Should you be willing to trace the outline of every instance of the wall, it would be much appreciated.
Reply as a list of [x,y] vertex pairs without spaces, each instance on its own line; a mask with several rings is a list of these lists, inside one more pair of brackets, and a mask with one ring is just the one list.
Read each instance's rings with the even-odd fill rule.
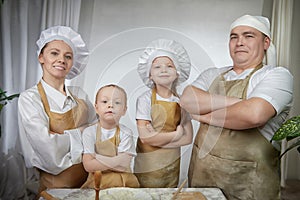
[[[300,84],[300,72],[299,68],[300,62],[300,56],[299,58],[300,52],[300,20],[299,22],[300,16],[300,1],[296,0],[294,0],[293,21],[292,31],[291,42],[291,60],[290,65],[289,67],[294,77],[294,99],[293,108],[290,113],[290,116],[300,115],[300,92],[299,88]],[[295,149],[288,153],[287,160],[288,160],[287,165],[288,170],[287,173],[287,179],[300,179],[300,156],[298,152]]]
[[[135,124],[135,103],[137,96],[147,89],[138,76],[136,70],[138,61],[138,57],[149,42],[154,39],[163,37],[176,40],[180,42],[186,47],[192,61],[192,70],[190,78],[185,85],[195,79],[198,74],[208,67],[215,66],[219,67],[231,64],[228,49],[229,26],[235,18],[248,13],[254,15],[264,15],[271,19],[272,5],[273,0],[213,0],[209,1],[205,0],[154,0],[150,1],[140,0],[112,1],[108,0],[88,0],[82,2],[82,13],[80,27],[83,36],[90,37],[89,43],[89,47],[92,51],[90,61],[84,73],[76,79],[78,83],[82,82],[92,101],[94,101],[94,95],[96,90],[101,86],[108,83],[116,83],[125,88],[128,94],[129,109],[126,116],[121,121],[136,131]],[[185,163],[189,163],[190,147],[183,148]],[[183,170],[181,179],[185,177],[187,166],[185,165]],[[194,129],[197,130],[198,124],[194,122]]]

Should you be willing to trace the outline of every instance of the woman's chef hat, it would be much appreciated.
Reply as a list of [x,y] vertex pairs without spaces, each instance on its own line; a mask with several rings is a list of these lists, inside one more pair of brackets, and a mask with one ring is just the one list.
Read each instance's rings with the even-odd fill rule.
[[41,52],[44,46],[48,43],[54,40],[61,40],[65,42],[72,48],[73,54],[73,65],[69,73],[67,74],[66,79],[71,79],[75,77],[83,71],[87,64],[88,58],[89,53],[85,43],[84,42],[79,34],[77,33],[69,27],[63,26],[55,26],[47,29],[41,32],[40,37],[36,43],[38,47],[38,52],[37,50],[38,57]]
[[159,40],[152,41],[146,48],[142,54],[139,59],[138,68],[138,72],[141,78],[146,85],[151,88],[153,86],[153,82],[149,79],[151,66],[153,61],[158,57],[166,56],[170,58],[173,62],[176,68],[178,75],[179,75],[178,80],[178,84],[179,84],[187,80],[189,77],[191,65],[189,57],[185,49],[182,45],[177,42],[173,40],[161,39],[157,39]]
[[[271,40],[271,35],[270,28],[270,23],[267,17],[257,16],[245,15],[235,20],[231,25],[230,30],[231,30],[238,26],[248,26],[256,29],[261,32],[265,35]],[[264,63],[269,65],[276,66],[276,52],[275,47],[271,41],[270,44],[269,48],[267,49],[266,54],[264,59]]]

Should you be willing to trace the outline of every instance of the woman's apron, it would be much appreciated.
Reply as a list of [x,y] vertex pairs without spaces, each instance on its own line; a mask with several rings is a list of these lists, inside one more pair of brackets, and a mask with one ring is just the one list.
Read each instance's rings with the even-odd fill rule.
[[[49,131],[60,134],[63,134],[65,130],[73,129],[81,126],[87,124],[88,114],[88,108],[85,102],[82,100],[74,97],[77,103],[77,106],[63,114],[59,113],[51,112],[49,104],[43,87],[40,81],[37,86],[45,111],[49,118]],[[88,173],[85,171],[82,162],[71,166],[63,171],[57,175],[54,175],[39,169],[40,175],[40,186],[39,191],[45,190],[47,188],[79,188],[83,184],[87,177]]]
[[[158,188],[173,187],[177,187],[179,179],[180,167],[180,147],[174,148],[163,148],[152,146],[147,144],[143,144],[140,139],[138,139],[137,148],[137,156],[135,160],[135,172],[138,179],[140,183],[141,187],[148,188]],[[156,90],[153,88],[152,93],[151,105],[152,103],[151,111],[152,125],[155,130],[159,132],[168,132],[175,131],[180,122],[181,115],[181,111],[180,107],[177,102],[172,102],[160,101],[156,100]]]
[[[189,172],[189,182],[191,187],[218,187],[223,190],[228,199],[258,199],[271,200],[279,199],[280,190],[279,179],[279,164],[278,157],[279,153],[256,128],[244,130],[233,130],[201,124],[194,142]],[[217,77],[209,89],[210,94],[217,94],[246,99],[247,89],[250,78],[254,72],[261,68],[261,64],[243,80],[225,81],[223,76],[226,72]],[[208,141],[207,140],[208,136],[217,141],[210,152],[206,156],[201,156],[200,151],[207,148]]]
[[[102,189],[114,187],[126,187],[137,188],[139,187],[139,183],[136,177],[131,171],[130,166],[128,166],[127,172],[118,172],[110,170],[108,170],[102,171],[102,175],[100,187]],[[95,152],[104,156],[112,157],[117,156],[118,152],[118,150],[117,149],[120,143],[120,129],[118,125],[114,136],[111,138],[107,140],[103,141],[101,141],[101,127],[99,123],[97,126],[96,140],[95,147]],[[89,175],[87,181],[83,184],[81,188],[94,188],[94,173],[89,173]]]

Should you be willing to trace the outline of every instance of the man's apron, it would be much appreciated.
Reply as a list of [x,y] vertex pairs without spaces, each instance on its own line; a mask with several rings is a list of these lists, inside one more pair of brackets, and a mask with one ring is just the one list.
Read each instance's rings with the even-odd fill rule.
[[[173,187],[177,187],[179,179],[180,167],[180,147],[174,148],[163,148],[152,146],[147,144],[143,144],[140,139],[138,139],[137,148],[137,156],[135,160],[135,172],[138,179],[140,183],[141,187],[148,188],[158,188]],[[152,103],[151,111],[152,125],[155,130],[159,132],[168,132],[175,131],[180,122],[181,114],[181,110],[177,102],[172,102],[160,101],[156,100],[156,90],[153,88],[152,93],[151,105]]]
[[[51,112],[49,104],[43,87],[40,81],[37,86],[45,111],[49,118],[49,130],[59,134],[63,134],[65,130],[73,129],[81,126],[87,123],[88,115],[88,109],[86,103],[82,100],[74,97],[77,103],[77,106],[63,114],[59,113]],[[85,171],[82,162],[71,166],[60,173],[61,174],[55,175],[51,174],[40,169],[38,169],[40,173],[40,185],[39,192],[48,188],[79,188],[83,184],[87,177],[88,173]]]
[[[129,165],[128,167],[127,172],[118,172],[110,170],[108,170],[102,171],[102,175],[100,187],[102,189],[114,187],[128,187],[137,188],[139,187],[139,183],[135,175],[131,172],[130,167]],[[104,156],[107,156],[112,157],[117,156],[118,152],[117,149],[120,143],[120,129],[118,125],[114,136],[111,138],[107,140],[103,141],[101,141],[101,127],[99,123],[97,127],[96,139],[95,148],[95,152]],[[89,175],[87,181],[83,184],[81,188],[94,188],[94,173],[89,173]]]
[[[279,164],[278,157],[279,153],[256,128],[244,130],[233,130],[201,124],[194,142],[189,172],[189,185],[192,187],[218,187],[222,189],[228,199],[268,199],[272,200],[279,199],[280,188],[279,181]],[[261,64],[243,80],[225,81],[223,76],[226,72],[217,77],[209,89],[210,94],[217,94],[246,99],[247,89],[250,78],[254,72],[261,68]],[[201,157],[203,149],[208,149],[207,145],[210,141],[204,140],[210,137],[215,139],[216,143],[207,155]]]

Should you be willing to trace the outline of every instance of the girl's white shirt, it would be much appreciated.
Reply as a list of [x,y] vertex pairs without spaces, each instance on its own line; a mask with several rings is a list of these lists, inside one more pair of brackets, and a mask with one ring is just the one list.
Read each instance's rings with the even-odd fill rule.
[[[152,121],[151,118],[151,104],[152,90],[150,89],[145,92],[137,98],[136,109],[136,119],[146,120],[148,121]],[[173,95],[169,98],[164,98],[156,94],[156,99],[161,101],[172,102],[179,102],[179,98]]]

